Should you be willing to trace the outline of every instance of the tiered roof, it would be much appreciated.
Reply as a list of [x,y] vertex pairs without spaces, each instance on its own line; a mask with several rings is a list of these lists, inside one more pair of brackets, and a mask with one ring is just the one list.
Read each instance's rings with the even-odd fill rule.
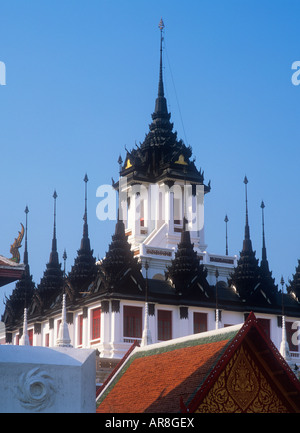
[[[256,253],[252,247],[252,242],[250,236],[250,231],[248,215],[248,207],[247,188],[248,180],[246,176],[244,180],[245,185],[246,199],[246,210],[245,233],[243,242],[243,246],[237,266],[234,270],[229,279],[228,283],[235,291],[241,300],[243,302],[252,308],[258,307],[271,307],[276,308],[280,306],[278,295],[278,289],[272,276],[272,273],[269,269],[269,264],[267,258],[267,254],[265,241],[264,224],[264,214],[262,214],[263,218],[262,251],[261,265],[256,257]],[[263,211],[265,206],[263,201],[261,205]]]
[[200,259],[197,255],[197,253],[194,249],[194,246],[191,242],[190,233],[186,226],[186,220],[184,217],[183,228],[181,233],[181,237],[175,256],[175,258],[167,268],[166,277],[175,289],[176,294],[186,297],[195,296],[195,292],[202,292],[203,296],[208,298],[212,296],[212,291],[207,281],[207,270],[200,263]]
[[88,287],[94,280],[96,276],[97,272],[96,260],[93,255],[93,251],[91,248],[89,236],[88,232],[87,211],[87,186],[88,178],[86,174],[84,178],[85,186],[85,210],[83,220],[84,220],[83,229],[83,235],[81,241],[80,248],[78,252],[71,270],[67,277],[67,288],[69,297],[73,299],[79,296],[79,291],[86,291]]
[[159,181],[163,181],[167,184],[171,184],[176,180],[181,179],[185,179],[195,184],[202,184],[206,193],[210,190],[210,186],[204,185],[204,177],[203,171],[197,169],[195,165],[194,160],[190,160],[192,154],[192,150],[190,146],[186,146],[182,140],[177,140],[177,132],[173,130],[173,125],[170,121],[171,114],[168,112],[167,103],[164,93],[162,57],[162,47],[164,23],[161,20],[160,25],[161,32],[160,51],[160,60],[158,94],[155,103],[155,108],[152,117],[152,122],[149,127],[149,131],[146,135],[144,141],[138,146],[127,153],[120,175],[126,177],[128,184],[143,181],[151,183],[155,183]]
[[54,220],[53,231],[52,246],[49,261],[46,266],[43,276],[33,296],[33,305],[30,312],[34,312],[36,306],[39,314],[45,312],[52,304],[56,298],[62,291],[64,283],[64,276],[63,271],[61,268],[61,263],[59,263],[59,258],[57,249],[56,226],[56,204],[57,194],[55,190],[53,195],[54,201]]

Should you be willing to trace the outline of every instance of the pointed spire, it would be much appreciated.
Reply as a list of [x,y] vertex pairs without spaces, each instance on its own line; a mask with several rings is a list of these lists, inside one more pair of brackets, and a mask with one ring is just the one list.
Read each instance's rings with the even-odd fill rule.
[[246,215],[245,228],[245,236],[243,242],[243,248],[240,253],[240,257],[238,261],[237,267],[235,267],[233,272],[230,276],[228,280],[228,284],[234,288],[242,299],[247,300],[255,291],[259,287],[260,279],[260,269],[258,264],[258,260],[255,256],[255,252],[252,248],[252,243],[250,237],[250,233],[248,217],[248,205],[247,188],[248,180],[246,175],[244,179],[245,189]]
[[194,244],[191,242],[190,233],[186,226],[187,222],[185,216],[183,219],[183,228],[181,234],[181,238],[176,252],[174,260],[171,261],[171,265],[167,267],[166,278],[171,280],[177,292],[181,295],[187,289],[191,281],[195,275],[200,278],[205,285],[207,272],[202,264],[200,266],[200,260],[194,248]]
[[261,266],[264,270],[269,271],[269,267],[267,259],[267,254],[266,249],[265,238],[264,219],[264,211],[265,205],[263,201],[261,202],[262,216],[262,255]]
[[164,24],[162,18],[161,19],[159,24],[159,28],[161,32],[160,47],[160,62],[159,77],[158,96],[160,97],[164,97],[163,75],[162,70],[163,70],[162,57],[163,47],[162,49],[163,36]]
[[267,255],[265,239],[264,218],[264,211],[265,205],[263,201],[262,201],[260,206],[262,210],[262,256],[260,266],[260,278],[262,289],[268,297],[269,301],[275,301],[275,297],[278,291],[277,287],[275,284],[275,280],[272,276],[272,273],[269,268],[269,264],[267,259]]
[[28,331],[27,312],[27,308],[24,308],[24,314],[23,329],[23,333],[19,343],[19,345],[30,345],[29,337],[28,335]]
[[286,336],[286,335],[285,316],[282,316],[282,338],[280,346],[280,353],[285,360],[288,361],[290,357],[289,345],[288,344]]
[[90,242],[88,234],[87,212],[87,183],[89,179],[88,178],[87,173],[83,179],[85,183],[85,210],[83,220],[84,220],[83,231],[83,236],[81,242],[81,249],[83,250],[90,251]]
[[68,276],[68,280],[72,282],[77,288],[82,290],[82,284],[90,284],[91,279],[93,278],[96,271],[95,259],[93,256],[93,250],[91,249],[89,236],[88,233],[87,210],[87,187],[88,177],[86,173],[83,180],[85,184],[84,203],[84,214],[83,218],[84,222],[83,227],[83,234],[77,256],[73,265],[71,271]]
[[145,265],[146,275],[146,285],[145,308],[144,327],[142,337],[141,346],[148,346],[146,345],[152,344],[152,339],[151,332],[149,328],[149,321],[148,302],[148,273],[149,265],[147,261],[146,261]]
[[286,336],[285,316],[284,313],[284,280],[282,275],[280,283],[282,287],[282,338],[280,346],[280,353],[285,360],[288,361],[290,357],[290,352],[289,347]]
[[156,100],[154,116],[153,119],[157,116],[158,117],[163,117],[163,115],[167,115],[169,119],[169,117],[167,108],[167,104],[166,100],[164,96],[163,73],[163,56],[162,58],[163,51],[163,47],[162,45],[164,37],[163,36],[164,27],[165,27],[162,19],[161,19],[158,27],[159,27],[161,33],[160,40],[160,58],[159,77],[158,92],[158,96]]
[[248,217],[248,203],[247,188],[248,180],[246,176],[245,176],[244,180],[245,188],[245,194],[246,212],[245,231],[245,235],[243,245],[243,251],[252,251],[252,243],[250,237],[250,231]]
[[29,288],[26,286],[32,284],[32,279],[30,278],[30,274],[28,256],[28,245],[27,241],[28,223],[28,216],[29,210],[27,205],[24,212],[25,212],[26,217],[25,226],[25,239],[24,258],[25,270],[23,275],[22,277],[24,280],[29,279],[28,284],[25,284],[24,291],[25,305],[25,309],[27,306],[27,289]]
[[59,334],[58,336],[56,345],[60,347],[71,347],[71,342],[66,316],[66,295],[64,292],[62,300],[62,317],[59,329]]
[[229,220],[227,214],[225,216],[224,223],[225,221],[226,231],[226,255],[228,255],[228,234],[227,225]]
[[216,331],[219,327],[220,315],[220,311],[218,305],[218,282],[219,272],[217,268],[215,272],[216,282],[216,308],[215,315],[216,327]]
[[53,195],[54,201],[54,221],[53,230],[52,249],[50,254],[50,258],[49,263],[54,264],[58,264],[59,260],[58,259],[57,245],[56,232],[56,200],[58,196],[57,195],[56,190],[55,190]]
[[64,274],[64,278],[66,274],[66,264],[67,256],[66,249],[64,249],[64,252],[62,257],[64,262],[64,272],[63,270]]
[[28,218],[27,218],[29,211],[28,206],[26,206],[25,211],[24,211],[26,215],[25,230],[25,241],[24,256],[25,271],[29,270],[28,266],[28,249],[27,240],[28,222]]
[[63,273],[59,259],[57,250],[56,227],[56,204],[57,194],[55,190],[53,195],[54,201],[54,219],[53,232],[52,247],[49,261],[46,266],[46,269],[38,287],[38,292],[42,300],[43,308],[45,308],[52,303],[53,300],[52,295],[54,298],[59,290],[60,292],[63,284]]

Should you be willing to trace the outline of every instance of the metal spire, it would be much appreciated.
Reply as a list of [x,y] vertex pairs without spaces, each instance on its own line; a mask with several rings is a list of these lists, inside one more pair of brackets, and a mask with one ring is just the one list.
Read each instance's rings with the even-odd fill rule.
[[250,239],[250,233],[248,219],[248,203],[247,192],[247,188],[248,180],[246,176],[245,176],[244,180],[245,188],[245,194],[246,212],[246,216],[245,233],[245,239]]
[[55,190],[53,195],[54,201],[54,220],[53,233],[52,246],[52,250],[50,254],[50,259],[49,263],[53,263],[58,264],[57,242],[56,235],[56,200],[58,196],[57,195],[56,190]]
[[218,282],[219,272],[217,268],[215,272],[216,282],[216,314],[215,318],[216,322],[216,329],[220,328],[219,327],[219,321],[220,317],[219,316],[220,310],[218,308]]
[[145,262],[146,278],[146,279],[145,308],[144,326],[141,344],[141,346],[145,346],[151,344],[152,344],[152,340],[151,333],[149,327],[149,321],[148,302],[148,273],[149,265],[147,261]]
[[87,213],[87,183],[89,179],[88,178],[87,174],[86,173],[84,179],[85,185],[85,199],[84,214],[83,218],[84,222],[83,229],[83,237],[81,241],[81,250],[85,250],[89,251],[90,249],[90,241],[88,236],[88,232]]
[[56,200],[58,196],[57,195],[56,190],[55,190],[53,195],[54,201],[54,223],[53,238],[56,238]]
[[[29,210],[27,205],[24,211],[26,215],[25,228],[25,239],[24,258],[25,270],[24,275],[25,277],[29,277],[30,273],[29,269],[28,254],[27,236],[28,224],[28,216]],[[25,291],[24,295],[25,299],[25,310],[27,306],[27,286],[25,286]]]
[[265,242],[265,238],[264,221],[264,211],[265,205],[263,201],[261,202],[262,216],[262,260],[267,260],[266,247]]
[[154,116],[160,117],[160,115],[168,115],[167,104],[166,100],[164,96],[163,74],[163,64],[162,55],[163,49],[162,44],[164,37],[163,39],[164,24],[162,19],[161,19],[158,27],[159,27],[161,33],[160,38],[160,60],[159,77],[158,92],[158,96],[156,100]]
[[161,33],[160,44],[160,64],[159,75],[159,79],[158,96],[160,97],[164,97],[164,93],[162,68],[163,68],[162,63],[162,53],[163,49],[162,48],[163,36],[164,24],[162,18],[161,19],[159,23],[159,28]]
[[119,169],[119,178],[118,197],[118,205],[117,218],[117,222],[121,221],[120,220],[120,218],[123,222],[123,213],[121,199],[122,178],[121,174],[123,161],[121,156],[120,154],[118,159]]
[[29,212],[28,206],[26,206],[25,211],[24,211],[26,215],[25,230],[25,243],[24,254],[24,258],[25,270],[27,270],[28,266],[28,253],[27,236],[27,229],[28,227],[27,216]]
[[87,222],[87,183],[89,179],[88,178],[87,174],[86,173],[84,178],[85,186],[85,206],[84,221]]
[[250,231],[248,217],[248,205],[247,188],[248,180],[246,176],[245,176],[244,180],[245,188],[245,196],[246,212],[245,231],[245,236],[243,244],[243,251],[252,251],[252,244],[250,238]]
[[282,286],[282,340],[280,346],[280,353],[286,361],[288,361],[290,356],[290,352],[288,343],[286,337],[286,328],[285,324],[284,307],[284,300],[283,302],[284,295],[283,297],[284,289],[284,280],[282,276],[280,282]]
[[66,274],[66,264],[67,256],[66,249],[64,249],[64,252],[62,257],[64,261],[64,278]]
[[225,216],[224,222],[225,220],[226,230],[226,255],[228,255],[228,235],[227,228],[227,224],[229,220],[227,214]]

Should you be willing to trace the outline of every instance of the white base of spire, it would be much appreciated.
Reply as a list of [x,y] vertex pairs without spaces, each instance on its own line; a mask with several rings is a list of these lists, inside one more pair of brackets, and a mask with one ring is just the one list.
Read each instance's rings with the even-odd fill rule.
[[30,345],[29,336],[28,337],[27,326],[27,308],[24,308],[24,316],[23,329],[23,333],[21,338],[19,342],[19,345],[25,346],[26,345]]
[[146,302],[145,307],[145,321],[143,333],[142,335],[141,346],[142,347],[152,344],[152,338],[151,333],[149,327],[149,322],[148,324],[149,319],[148,312],[148,302]]
[[71,338],[70,340],[68,325],[66,319],[66,294],[63,294],[62,309],[62,321],[60,326],[59,333],[57,340],[56,345],[60,347],[72,347],[70,343],[71,343]]
[[290,358],[290,354],[289,347],[288,343],[286,339],[286,333],[285,320],[285,316],[282,316],[282,340],[280,346],[280,353],[285,360],[288,361]]

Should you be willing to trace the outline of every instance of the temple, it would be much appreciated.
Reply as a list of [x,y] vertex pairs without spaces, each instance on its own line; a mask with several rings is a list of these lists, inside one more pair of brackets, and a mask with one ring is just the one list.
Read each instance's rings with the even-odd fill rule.
[[[53,236],[48,263],[39,284],[35,284],[30,273],[27,245],[27,208],[26,215],[26,240],[22,272],[10,262],[11,278],[20,278],[6,304],[3,316],[7,344],[30,344],[36,346],[54,346],[65,345],[77,348],[94,348],[98,354],[97,381],[101,384],[113,368],[128,351],[134,342],[145,346],[208,331],[217,330],[243,323],[253,311],[257,322],[297,375],[300,362],[299,344],[296,338],[300,313],[300,264],[286,291],[282,280],[280,290],[272,275],[267,257],[267,238],[265,234],[265,203],[261,204],[262,216],[261,260],[255,256],[250,233],[248,178],[244,178],[245,198],[245,231],[240,254],[229,256],[226,234],[226,254],[210,252],[205,238],[204,207],[205,198],[211,189],[211,183],[205,181],[203,170],[196,166],[191,147],[178,138],[167,107],[163,77],[163,45],[164,25],[161,20],[158,89],[151,123],[143,141],[118,159],[120,179],[111,186],[119,192],[118,216],[111,242],[107,247],[105,256],[99,260],[95,259],[88,229],[88,176],[84,177],[84,209],[82,237],[73,266],[68,273],[59,260],[56,232],[57,192],[53,193],[54,205]],[[6,274],[0,257],[0,276]],[[24,331],[29,338],[22,338]],[[229,219],[225,216],[226,228]]]

